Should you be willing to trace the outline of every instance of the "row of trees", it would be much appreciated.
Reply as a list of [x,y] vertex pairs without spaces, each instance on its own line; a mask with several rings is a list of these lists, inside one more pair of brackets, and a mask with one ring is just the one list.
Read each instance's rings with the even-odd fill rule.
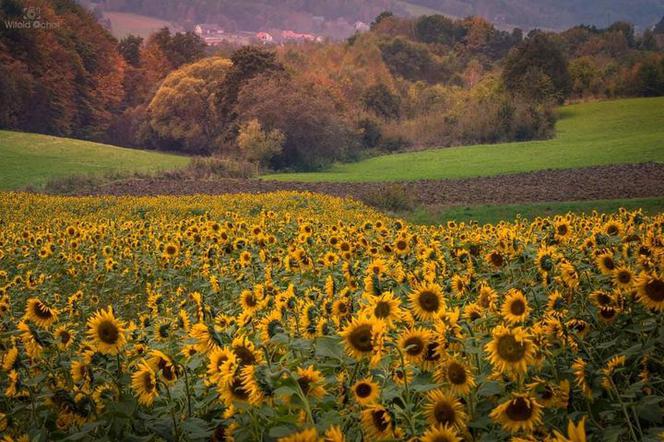
[[[630,25],[619,22],[606,29],[579,26],[559,34],[534,31],[524,37],[519,30],[504,33],[480,18],[453,20],[438,15],[406,20],[384,12],[373,21],[371,32],[357,35],[345,42],[278,47],[274,50],[249,46],[232,51],[211,50],[195,34],[159,31],[145,40],[131,35],[117,43],[92,17],[71,0],[42,0],[42,18],[61,25],[53,30],[1,30],[0,44],[0,127],[102,140],[114,144],[238,158],[275,169],[319,169],[334,161],[353,159],[379,149],[391,151],[410,147],[441,146],[544,138],[552,135],[555,107],[571,98],[664,95],[664,55],[649,34],[636,35]],[[0,8],[3,19],[22,17],[23,0],[5,0]]]

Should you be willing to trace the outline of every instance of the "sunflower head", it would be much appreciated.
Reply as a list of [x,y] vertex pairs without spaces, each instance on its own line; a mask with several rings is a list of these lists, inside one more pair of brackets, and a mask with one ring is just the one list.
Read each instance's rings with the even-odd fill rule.
[[110,307],[106,310],[101,310],[96,313],[89,320],[87,324],[88,329],[87,334],[92,339],[93,343],[98,351],[103,354],[108,354],[115,355],[119,353],[126,343],[125,332],[123,324],[115,318],[112,308]]

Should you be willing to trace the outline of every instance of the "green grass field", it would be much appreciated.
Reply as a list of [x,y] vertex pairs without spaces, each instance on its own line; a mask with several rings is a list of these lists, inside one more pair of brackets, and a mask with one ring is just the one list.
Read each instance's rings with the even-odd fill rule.
[[186,166],[190,160],[186,157],[118,147],[85,141],[28,133],[0,131],[0,190],[15,190],[29,185],[40,186],[52,179],[75,175],[101,175],[113,173],[149,173],[175,169]]
[[418,224],[440,224],[452,220],[459,222],[477,221],[481,224],[496,223],[502,220],[513,221],[518,215],[531,220],[537,217],[551,216],[570,212],[577,213],[589,213],[595,210],[601,213],[610,213],[622,208],[630,210],[641,209],[647,214],[655,214],[664,212],[664,197],[654,198],[563,202],[537,203],[506,205],[491,205],[451,207],[438,210],[430,208],[422,208],[403,215],[406,219]]
[[542,141],[456,147],[380,156],[349,164],[339,164],[324,172],[309,173],[274,174],[263,177],[270,179],[311,182],[320,181],[347,182],[403,181],[407,180],[460,178],[506,174],[556,168],[557,169],[605,165],[648,162],[664,162],[664,97],[585,103],[561,107],[555,139]]

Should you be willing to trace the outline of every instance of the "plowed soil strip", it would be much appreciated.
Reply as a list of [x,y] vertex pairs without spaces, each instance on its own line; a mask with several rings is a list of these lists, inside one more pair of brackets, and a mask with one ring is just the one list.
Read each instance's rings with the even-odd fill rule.
[[664,164],[645,163],[629,165],[609,166],[562,170],[548,170],[510,175],[453,180],[424,180],[399,183],[306,183],[237,179],[201,180],[139,179],[115,182],[95,189],[80,192],[89,195],[153,195],[259,193],[286,190],[308,191],[339,196],[351,196],[370,203],[372,198],[397,185],[418,204],[444,206],[487,204],[501,204],[539,202],[652,197],[664,195]]

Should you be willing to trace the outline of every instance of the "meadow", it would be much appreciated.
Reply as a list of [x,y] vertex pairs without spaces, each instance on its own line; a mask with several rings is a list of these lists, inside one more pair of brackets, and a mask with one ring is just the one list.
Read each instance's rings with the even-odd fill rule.
[[186,166],[190,162],[187,157],[156,152],[125,148],[80,140],[43,135],[8,131],[0,131],[0,190],[16,190],[30,185],[38,188],[50,180],[75,175],[102,176],[106,174],[118,173],[123,174],[160,172]]
[[305,193],[279,193],[259,195],[168,197],[77,198],[8,193],[0,194],[0,335],[0,428],[6,440],[179,440],[356,441],[365,440],[476,441],[517,440],[525,441],[654,440],[663,432],[664,352],[664,214],[649,216],[636,209],[603,214],[556,216],[481,226],[455,222],[434,227],[418,226],[387,216],[354,201]]
[[560,119],[557,124],[555,138],[551,140],[445,148],[380,156],[353,163],[338,164],[327,170],[315,173],[289,173],[268,175],[263,178],[290,181],[314,182],[318,181],[355,182],[398,181],[428,179],[448,179],[509,174],[539,170],[575,168],[606,165],[664,161],[664,97],[617,100],[576,104],[560,108]]

